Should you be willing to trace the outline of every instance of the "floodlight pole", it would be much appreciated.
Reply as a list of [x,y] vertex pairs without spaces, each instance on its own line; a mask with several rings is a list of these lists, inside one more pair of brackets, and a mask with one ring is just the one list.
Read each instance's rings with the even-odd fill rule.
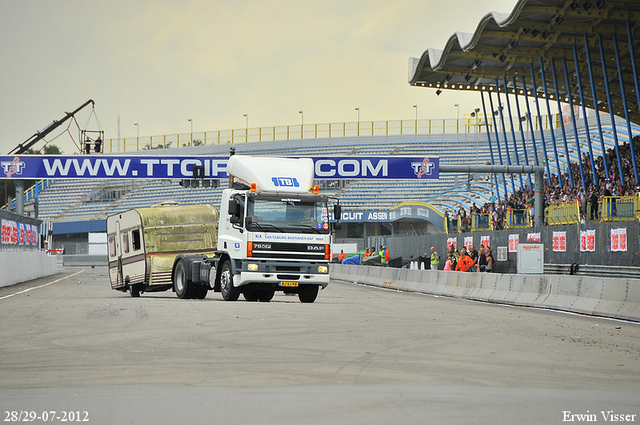
[[439,168],[439,172],[444,173],[480,173],[527,174],[535,174],[534,191],[534,206],[535,218],[534,227],[538,228],[542,227],[544,211],[543,204],[543,181],[545,168],[541,166],[503,165],[484,165],[476,164],[462,165],[440,164]]

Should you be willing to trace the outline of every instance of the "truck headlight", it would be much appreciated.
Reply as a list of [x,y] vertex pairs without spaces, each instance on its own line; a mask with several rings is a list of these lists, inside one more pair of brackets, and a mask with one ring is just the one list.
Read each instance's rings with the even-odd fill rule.
[[249,271],[257,271],[258,269],[258,264],[254,263],[249,263],[247,267]]
[[318,273],[328,273],[328,266],[324,265],[320,265],[322,266],[318,266]]

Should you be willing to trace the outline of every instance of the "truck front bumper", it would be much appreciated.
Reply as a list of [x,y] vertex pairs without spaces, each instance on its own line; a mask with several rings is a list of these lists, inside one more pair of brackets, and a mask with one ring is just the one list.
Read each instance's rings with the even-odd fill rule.
[[[239,270],[240,274],[235,276],[234,281],[235,286],[242,286],[251,283],[263,283],[270,284],[277,288],[279,286],[286,287],[289,282],[298,282],[299,285],[318,285],[324,288],[329,284],[329,265],[326,263],[306,263],[284,262],[254,261],[243,260],[241,269]],[[327,270],[323,274],[322,270]]]

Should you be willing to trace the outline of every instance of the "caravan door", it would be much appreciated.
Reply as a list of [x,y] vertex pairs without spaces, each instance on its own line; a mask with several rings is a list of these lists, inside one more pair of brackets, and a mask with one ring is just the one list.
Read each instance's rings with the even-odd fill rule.
[[[121,288],[124,284],[122,273],[122,259],[120,229],[120,222],[116,220],[112,223],[108,223],[107,230],[109,265],[109,275],[112,289]],[[110,224],[114,224],[111,227]]]

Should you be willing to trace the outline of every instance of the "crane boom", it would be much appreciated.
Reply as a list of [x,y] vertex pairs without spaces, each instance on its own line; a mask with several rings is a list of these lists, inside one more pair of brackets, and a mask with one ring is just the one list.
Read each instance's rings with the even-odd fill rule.
[[25,141],[8,153],[10,155],[17,154],[21,154],[25,152],[39,141],[41,140],[54,130],[89,104],[94,105],[95,102],[91,99],[90,99],[72,112],[66,112],[64,117],[60,120],[55,120],[41,131],[37,132]]

